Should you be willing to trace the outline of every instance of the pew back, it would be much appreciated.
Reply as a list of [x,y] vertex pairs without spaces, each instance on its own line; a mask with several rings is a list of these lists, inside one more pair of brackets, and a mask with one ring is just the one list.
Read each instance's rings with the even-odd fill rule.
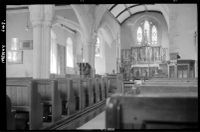
[[58,84],[57,80],[45,79],[34,79],[34,88],[38,88],[38,91],[41,96],[41,99],[44,104],[50,104],[52,107],[52,122],[54,122],[58,120],[59,118],[60,120],[62,110],[60,94],[58,90]]
[[15,130],[15,120],[14,116],[16,116],[14,114],[16,113],[12,112],[12,107],[11,109],[12,105],[11,107],[11,101],[9,97],[7,95],[6,97],[6,101],[7,111],[6,109],[7,115],[7,130]]
[[91,78],[89,78],[88,83],[88,90],[89,102],[89,106],[93,105],[94,103],[94,97],[93,84],[93,79]]
[[92,98],[90,96],[91,92],[89,91],[91,91],[89,79],[82,79],[81,82],[81,90],[83,94],[83,97],[81,101],[82,101],[82,107],[83,109],[89,106],[90,102],[90,99],[88,98]]
[[97,89],[98,87],[98,91],[99,101],[103,100],[102,99],[103,94],[103,90],[102,79],[100,78],[96,78],[96,82],[98,86]]
[[152,128],[156,129],[159,128],[165,129],[186,128],[190,128],[197,127],[198,117],[198,98],[195,96],[191,96],[187,97],[178,95],[178,97],[176,96],[172,96],[165,94],[166,95],[158,96],[160,95],[152,96],[147,96],[143,95],[137,96],[114,96],[107,102],[106,115],[106,126],[107,128],[130,129],[145,129]]
[[30,130],[39,129],[42,125],[42,104],[40,104],[40,100],[41,100],[40,96],[38,93],[38,89],[33,87],[33,83],[32,78],[7,78],[6,83],[6,92],[10,99],[11,99],[12,105],[12,109],[14,109],[17,111],[29,112],[29,128]]
[[65,108],[62,108],[63,110],[64,111],[66,107],[66,110],[67,108],[67,114],[71,115],[72,114],[75,112],[75,101],[74,96],[73,98],[74,93],[72,85],[72,81],[71,79],[63,78],[57,78],[58,82],[58,88],[60,95],[62,101],[64,102],[61,102],[65,104],[61,106],[65,107]]
[[82,108],[81,103],[82,96],[81,87],[81,82],[80,78],[71,78],[72,80],[72,84],[74,92],[75,104],[76,104],[75,107],[76,105],[76,110],[81,110],[81,106]]
[[158,94],[163,93],[167,93],[171,94],[176,93],[187,94],[185,95],[190,94],[196,94],[197,96],[198,92],[198,87],[189,87],[173,86],[141,86],[140,88],[139,86],[140,93],[143,94],[147,94],[152,93],[156,94],[156,93]]
[[96,102],[99,102],[100,100],[100,94],[99,85],[98,78],[94,78],[93,82],[93,86],[94,90],[96,96],[95,97]]
[[109,91],[110,94],[117,93],[122,93],[123,91],[123,78],[122,74],[110,74],[112,75],[108,75],[107,77],[110,82]]

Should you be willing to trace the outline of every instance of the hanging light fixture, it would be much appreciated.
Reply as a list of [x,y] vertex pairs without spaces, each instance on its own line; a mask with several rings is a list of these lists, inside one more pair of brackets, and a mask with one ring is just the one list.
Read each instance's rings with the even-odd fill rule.
[[28,32],[30,28],[29,23],[29,11],[27,14],[27,20],[25,30]]

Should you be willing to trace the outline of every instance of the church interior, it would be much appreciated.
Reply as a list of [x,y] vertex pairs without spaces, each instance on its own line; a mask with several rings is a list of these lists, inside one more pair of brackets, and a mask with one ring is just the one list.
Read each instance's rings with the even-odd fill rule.
[[7,130],[68,130],[72,129],[85,130],[104,129],[108,130],[125,129],[194,129],[198,128],[198,35],[197,4],[65,4],[39,4],[35,5],[6,5],[6,106]]

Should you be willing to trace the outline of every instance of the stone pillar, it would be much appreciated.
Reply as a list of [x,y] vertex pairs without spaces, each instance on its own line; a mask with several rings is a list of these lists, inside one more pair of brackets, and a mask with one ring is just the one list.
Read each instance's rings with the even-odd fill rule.
[[195,38],[194,36],[195,40],[194,44],[195,43],[196,52],[195,65],[195,78],[198,78],[198,34],[195,30]]
[[30,5],[29,7],[30,15],[30,19],[32,24],[33,30],[33,78],[44,78],[42,79],[49,78],[50,76],[50,54],[51,34],[50,36],[51,30],[51,26],[54,14],[54,5]]
[[195,60],[195,78],[198,78],[198,60]]
[[87,42],[86,43],[84,47],[83,48],[84,52],[83,50],[84,53],[83,54],[85,62],[89,63],[92,69],[91,74],[92,77],[94,77],[95,73],[95,51],[96,37],[96,33],[93,32],[93,33],[89,39],[85,41]]
[[95,45],[96,41],[92,41],[94,42],[89,42],[88,45],[89,52],[87,53],[89,53],[88,55],[89,61],[90,66],[91,64],[92,70],[91,68],[92,72],[91,70],[91,76],[94,77],[95,75]]

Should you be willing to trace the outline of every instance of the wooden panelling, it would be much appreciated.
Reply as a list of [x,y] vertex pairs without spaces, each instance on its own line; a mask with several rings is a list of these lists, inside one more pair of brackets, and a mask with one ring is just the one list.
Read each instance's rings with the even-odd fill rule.
[[73,97],[74,92],[73,89],[72,85],[72,81],[71,79],[61,78],[57,78],[58,82],[58,88],[62,102],[63,103],[65,104],[62,104],[62,112],[64,115],[65,111],[66,110],[67,110],[67,114],[69,115],[73,113],[75,110],[75,101]]
[[6,103],[7,107],[6,111],[7,113],[7,130],[15,130],[15,120],[14,115],[15,117],[15,111],[12,111],[11,101],[9,97],[7,95],[6,98]]
[[169,94],[168,95],[156,96],[138,96],[140,97],[134,96],[113,96],[107,104],[106,117],[106,127],[109,128],[132,129],[137,129],[146,128],[145,126],[147,121],[153,122],[157,122],[157,127],[154,126],[154,128],[159,128],[160,123],[164,123],[165,125],[164,129],[173,129],[173,125],[169,125],[171,124],[175,124],[177,126],[174,128],[182,128],[185,123],[184,128],[190,128],[192,123],[192,125],[196,128],[197,127],[198,117],[198,98],[194,96],[193,97],[189,96],[183,96],[179,95],[174,97]]
[[41,99],[44,104],[45,106],[45,104],[49,104],[49,102],[52,107],[52,120],[50,121],[54,122],[58,120],[59,118],[60,120],[62,110],[60,94],[58,90],[58,84],[57,80],[43,79],[35,79],[34,81],[34,85],[35,89],[37,87],[39,90],[40,96],[41,94]]
[[6,92],[10,99],[11,99],[12,105],[12,109],[14,109],[17,111],[25,111],[29,113],[29,129],[32,130],[39,129],[42,125],[42,113],[43,109],[42,108],[42,104],[40,103],[41,99],[39,94],[38,93],[38,89],[34,87],[33,88],[33,83],[32,78],[7,78],[6,83]]

